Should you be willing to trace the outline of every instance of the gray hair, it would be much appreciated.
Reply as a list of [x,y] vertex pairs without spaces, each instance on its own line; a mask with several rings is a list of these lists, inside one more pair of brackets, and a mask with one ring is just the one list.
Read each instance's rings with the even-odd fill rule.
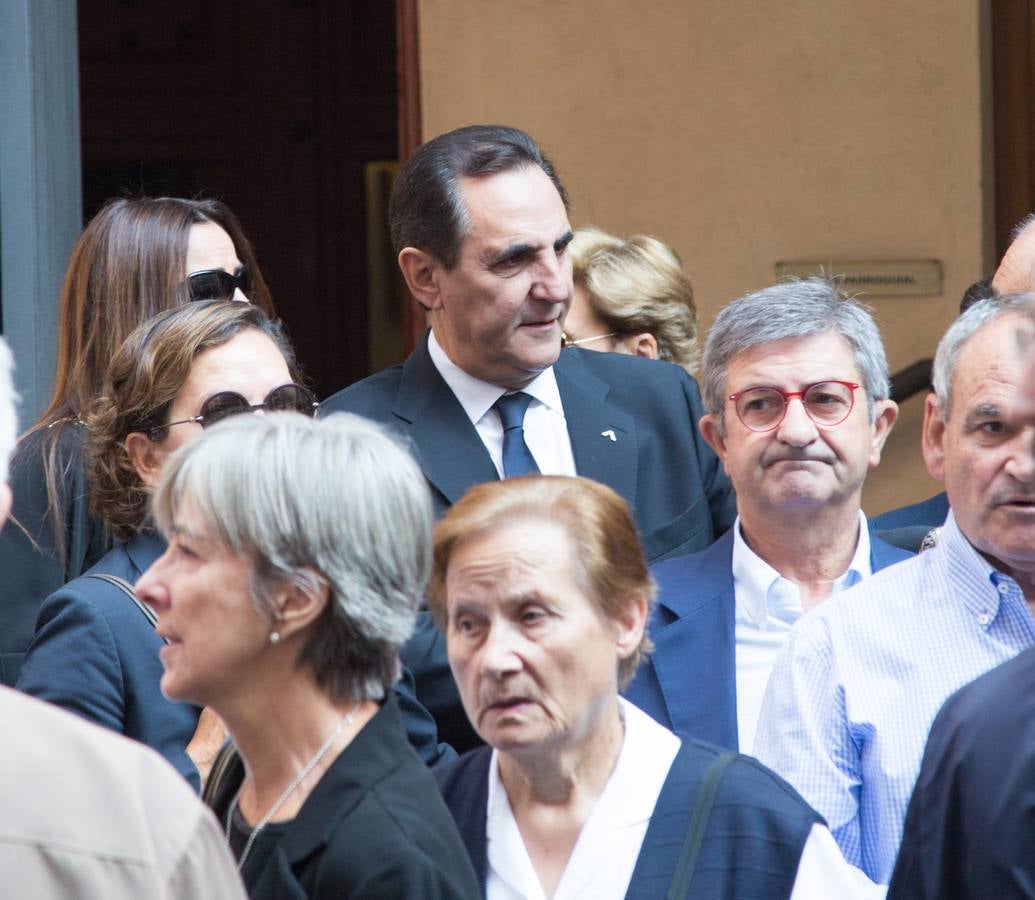
[[889,398],[890,391],[887,359],[879,330],[868,307],[843,293],[834,281],[819,277],[787,281],[741,297],[725,306],[719,313],[707,337],[703,359],[702,388],[704,404],[708,412],[722,414],[725,406],[728,365],[737,354],[761,345],[790,338],[802,338],[829,331],[838,334],[850,344],[865,389],[870,420],[875,419],[875,402]]
[[952,407],[952,384],[963,348],[973,335],[1001,315],[1012,313],[1032,317],[1033,294],[1015,293],[987,298],[977,302],[968,308],[954,321],[940,341],[935,356],[932,375],[932,386],[942,415],[947,421]]
[[229,552],[251,560],[251,592],[259,613],[275,621],[274,595],[287,583],[309,592],[329,587],[330,599],[326,612],[299,653],[298,666],[310,665],[320,686],[337,699],[381,699],[399,676],[398,650],[411,633],[417,609],[429,576],[432,516],[430,495],[422,473],[411,455],[382,426],[343,412],[317,421],[295,413],[235,416],[206,430],[202,437],[177,451],[167,462],[154,495],[154,515],[162,531],[168,533],[182,503],[189,502],[203,517],[213,538]]
[[4,339],[0,336],[0,476],[0,483],[6,483],[9,476],[9,463],[17,441],[17,422],[16,405],[19,398],[13,384],[13,376],[14,362],[12,354]]

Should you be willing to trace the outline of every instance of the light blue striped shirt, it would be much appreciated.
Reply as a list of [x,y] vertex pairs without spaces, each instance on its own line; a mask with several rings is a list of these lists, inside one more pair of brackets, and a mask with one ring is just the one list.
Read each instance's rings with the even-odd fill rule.
[[879,883],[888,883],[901,839],[906,809],[917,775],[931,722],[947,697],[966,683],[1035,643],[1035,622],[1017,582],[993,569],[964,538],[950,513],[937,547],[879,572],[862,583],[825,601],[795,625],[774,667],[763,705],[754,748],[756,757],[787,779],[826,819],[847,860]]

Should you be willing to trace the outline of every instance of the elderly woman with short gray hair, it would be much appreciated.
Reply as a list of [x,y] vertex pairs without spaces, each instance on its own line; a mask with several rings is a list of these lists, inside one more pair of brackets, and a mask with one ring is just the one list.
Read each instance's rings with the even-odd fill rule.
[[344,414],[317,421],[287,412],[222,422],[168,462],[153,498],[156,520],[170,548],[138,582],[137,595],[158,613],[157,631],[164,639],[162,689],[168,696],[212,707],[224,719],[235,747],[217,760],[205,796],[222,823],[251,897],[477,897],[478,884],[431,776],[409,746],[391,686],[399,674],[398,649],[409,635],[429,571],[432,510],[428,492],[417,464],[381,427]]

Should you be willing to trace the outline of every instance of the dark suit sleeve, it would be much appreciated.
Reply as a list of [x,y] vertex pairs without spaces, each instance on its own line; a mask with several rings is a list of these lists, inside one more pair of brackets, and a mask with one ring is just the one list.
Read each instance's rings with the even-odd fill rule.
[[418,701],[413,676],[409,669],[403,666],[401,677],[393,687],[406,731],[407,739],[423,762],[431,768],[449,762],[457,758],[457,754],[449,744],[438,742],[438,731],[435,720],[424,706]]
[[698,423],[704,414],[703,404],[697,382],[684,372],[682,379],[682,385],[691,420],[699,470],[711,513],[715,540],[733,526],[736,516],[736,501],[731,482],[725,472],[721,461],[701,435]]
[[91,721],[120,733],[124,733],[125,721],[124,679],[117,646],[107,619],[89,598],[74,589],[65,588],[50,596],[41,607],[35,636],[26,656],[17,687],[24,692],[62,707]]

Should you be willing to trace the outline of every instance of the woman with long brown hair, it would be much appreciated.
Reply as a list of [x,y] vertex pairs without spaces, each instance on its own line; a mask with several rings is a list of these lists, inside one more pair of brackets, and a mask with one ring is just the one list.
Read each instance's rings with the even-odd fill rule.
[[88,484],[82,460],[83,431],[81,420],[100,387],[106,366],[134,327],[157,313],[195,299],[249,299],[269,314],[273,304],[249,243],[233,213],[221,201],[141,197],[113,199],[91,220],[74,246],[61,293],[57,365],[52,396],[46,410],[22,438],[10,472],[16,499],[12,519],[0,534],[0,570],[4,571],[5,587],[0,597],[0,681],[11,685],[17,680],[22,658],[32,636],[38,608],[43,599],[67,581],[81,574],[108,549],[110,538],[88,509]]

